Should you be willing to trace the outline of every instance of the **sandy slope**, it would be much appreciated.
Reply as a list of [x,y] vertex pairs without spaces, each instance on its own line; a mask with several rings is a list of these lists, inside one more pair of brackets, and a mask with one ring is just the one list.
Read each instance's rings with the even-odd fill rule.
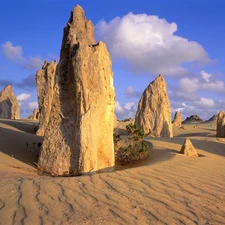
[[[185,125],[185,130],[175,129],[176,138],[158,138],[147,137],[150,148],[150,157],[142,162],[134,163],[129,166],[123,166],[117,165],[117,171],[113,173],[97,174],[90,176],[84,176],[68,178],[55,178],[39,175],[33,165],[36,159],[36,144],[43,139],[35,136],[33,130],[33,123],[25,121],[14,121],[0,120],[0,225],[17,224],[35,225],[42,224],[143,224],[225,224],[225,139],[219,139],[215,137],[215,124],[202,124],[197,127],[193,125]],[[191,141],[202,157],[196,158],[189,158],[178,154],[185,136],[190,136]],[[125,124],[120,124],[122,129]]]

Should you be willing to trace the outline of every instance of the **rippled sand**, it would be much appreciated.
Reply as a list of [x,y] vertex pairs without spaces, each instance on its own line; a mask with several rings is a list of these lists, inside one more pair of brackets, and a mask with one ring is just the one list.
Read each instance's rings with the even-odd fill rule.
[[[146,137],[150,147],[150,157],[143,161],[127,166],[116,165],[117,172],[66,178],[56,178],[40,175],[36,170],[33,163],[36,159],[35,152],[36,144],[43,139],[34,135],[32,122],[0,120],[0,225],[21,224],[31,225],[46,224],[153,224],[225,224],[225,139],[215,138],[215,124],[202,124],[197,127],[193,125],[185,125],[185,129],[175,129],[175,138],[158,138]],[[188,158],[178,153],[185,138],[189,136],[201,157],[197,158]],[[125,124],[121,124],[122,129]]]

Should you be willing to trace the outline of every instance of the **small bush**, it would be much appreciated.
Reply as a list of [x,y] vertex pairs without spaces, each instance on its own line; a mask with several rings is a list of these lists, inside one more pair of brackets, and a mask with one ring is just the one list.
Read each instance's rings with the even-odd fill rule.
[[143,141],[144,133],[136,124],[131,124],[131,123],[126,126],[126,128],[129,134],[129,138],[121,140],[116,135],[114,138],[115,147],[116,151],[116,160],[120,162],[122,164],[126,164],[132,161],[134,161],[146,158],[148,155],[148,146],[144,140]]
[[144,135],[144,133],[142,129],[141,129],[135,124],[130,123],[130,125],[129,123],[126,127],[127,132],[131,135],[132,135],[134,139],[138,140],[143,139]]

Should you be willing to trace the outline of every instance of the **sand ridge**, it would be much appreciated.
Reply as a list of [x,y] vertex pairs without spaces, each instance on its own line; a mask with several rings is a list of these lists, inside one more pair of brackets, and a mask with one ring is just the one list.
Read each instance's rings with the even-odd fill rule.
[[[163,138],[145,137],[150,147],[150,157],[142,161],[123,166],[117,165],[116,172],[96,174],[90,176],[70,177],[51,177],[39,174],[34,165],[36,157],[26,145],[27,140],[30,146],[42,140],[33,133],[34,123],[26,121],[18,121],[0,120],[0,225],[17,224],[135,224],[225,224],[225,156],[224,139],[215,137],[215,124],[184,125],[184,129],[174,129],[175,138]],[[184,140],[188,135],[198,152],[203,157],[195,158],[186,157],[178,153]],[[121,130],[126,126],[121,121],[119,125]]]

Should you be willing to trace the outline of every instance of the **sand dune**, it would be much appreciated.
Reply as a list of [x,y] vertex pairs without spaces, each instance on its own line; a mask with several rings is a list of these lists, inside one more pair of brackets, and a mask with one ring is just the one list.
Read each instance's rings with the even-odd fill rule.
[[[36,155],[36,144],[43,139],[35,135],[33,129],[34,123],[26,121],[16,121],[0,120],[0,225],[17,224],[37,225],[42,224],[225,224],[225,139],[215,138],[215,124],[186,125],[181,129],[174,130],[175,138],[161,138],[145,137],[150,147],[150,157],[143,161],[124,166],[116,165],[116,172],[110,173],[95,174],[91,176],[69,177],[51,177],[42,175],[35,169]],[[201,157],[197,158],[188,158],[178,153],[184,140],[188,135]],[[125,125],[121,123],[120,127],[122,131]]]

